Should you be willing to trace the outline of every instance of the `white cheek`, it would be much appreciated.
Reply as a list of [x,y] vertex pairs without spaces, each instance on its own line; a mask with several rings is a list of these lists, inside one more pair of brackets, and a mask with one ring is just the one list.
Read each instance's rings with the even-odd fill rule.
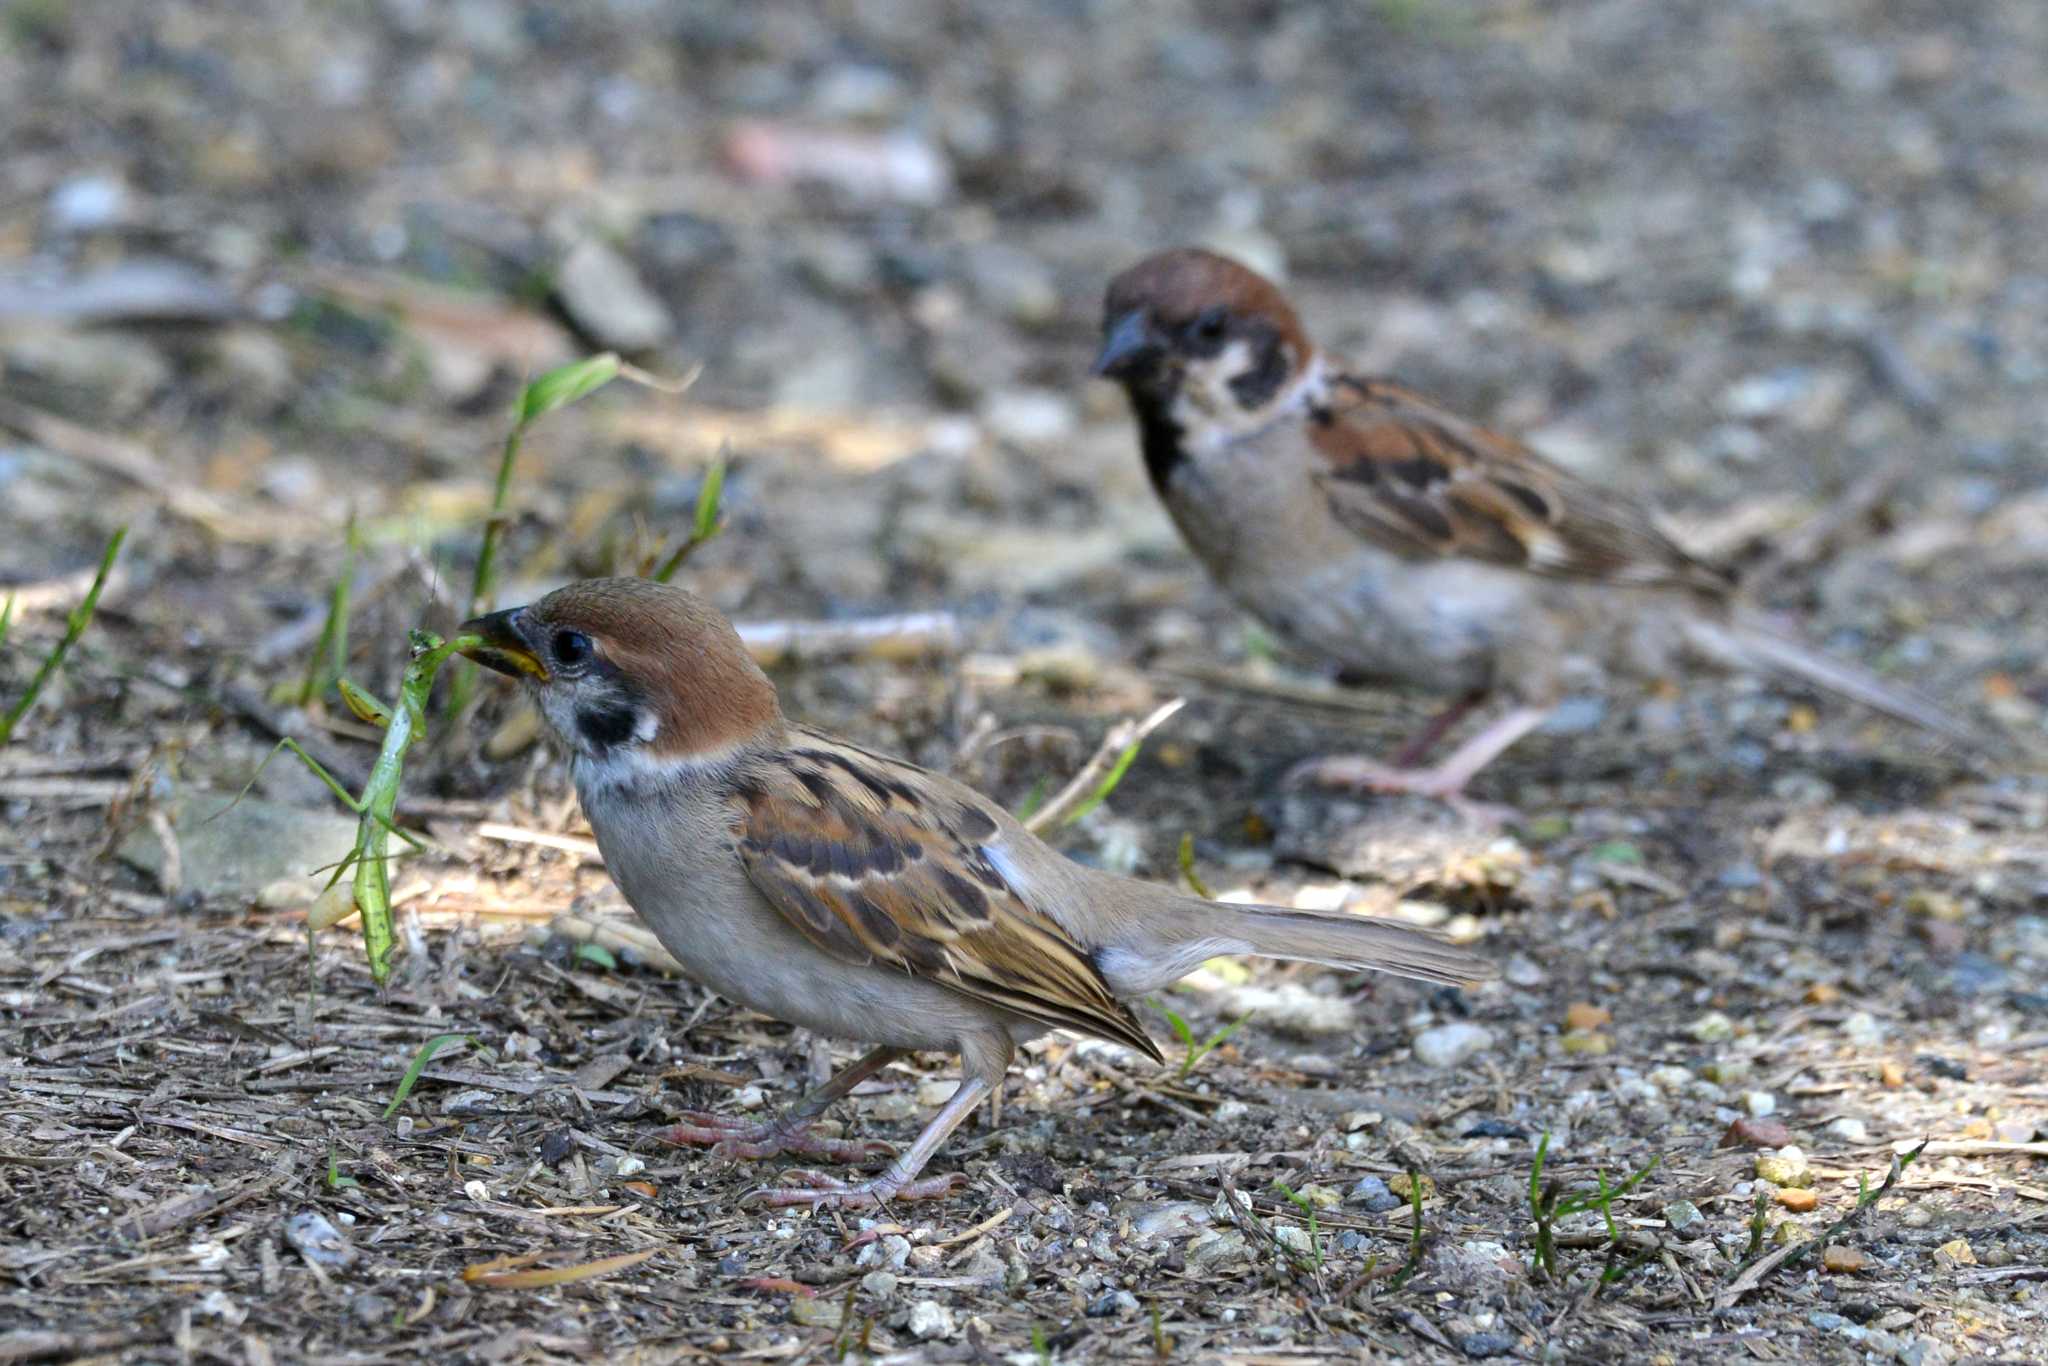
[[643,744],[651,742],[659,732],[659,717],[653,710],[642,710],[637,717],[634,729],[634,736],[637,741]]
[[1237,397],[1230,387],[1231,382],[1253,368],[1254,361],[1249,343],[1240,338],[1232,340],[1216,357],[1190,363],[1186,371],[1186,379],[1176,400],[1173,416],[1185,429],[1197,425],[1188,419],[1199,417],[1204,425],[1220,423],[1233,427],[1247,418]]

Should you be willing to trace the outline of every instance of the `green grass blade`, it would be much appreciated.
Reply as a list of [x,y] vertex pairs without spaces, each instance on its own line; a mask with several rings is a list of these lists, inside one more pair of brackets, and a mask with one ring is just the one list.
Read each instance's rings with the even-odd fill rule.
[[1063,824],[1073,825],[1085,817],[1104,802],[1116,789],[1141,750],[1143,742],[1142,737],[1132,741],[1123,748],[1111,769],[1094,792],[1065,817]]
[[425,1067],[434,1055],[450,1043],[460,1040],[475,1046],[476,1041],[472,1036],[458,1032],[448,1032],[431,1037],[421,1045],[403,1076],[391,1101],[380,1117],[387,1120],[393,1117],[412,1091]]
[[651,576],[657,582],[667,583],[694,552],[724,532],[725,524],[721,509],[722,491],[729,463],[722,451],[706,472],[695,507],[691,533]]
[[40,666],[23,695],[0,721],[0,746],[10,741],[17,725],[33,706],[49,680],[90,624],[101,594],[127,534],[125,525],[112,535],[86,597],[67,617],[65,634]]
[[700,541],[708,540],[719,531],[720,505],[727,468],[726,460],[721,458],[714,461],[707,471],[696,504],[692,537]]
[[1184,832],[1179,843],[1178,854],[1179,869],[1185,881],[1194,892],[1205,900],[1213,900],[1214,896],[1195,870],[1195,859],[1194,840],[1191,832]]

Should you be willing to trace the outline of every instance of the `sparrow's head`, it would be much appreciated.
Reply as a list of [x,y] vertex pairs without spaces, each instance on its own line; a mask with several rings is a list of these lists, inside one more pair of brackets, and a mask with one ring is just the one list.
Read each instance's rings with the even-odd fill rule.
[[570,584],[525,607],[504,610],[466,622],[459,630],[481,636],[485,644],[466,652],[473,660],[527,683],[550,726],[578,759],[591,762],[686,760],[724,752],[771,729],[781,717],[774,688],[749,655],[729,621],[685,590],[638,578],[608,578]]
[[1170,408],[1183,398],[1197,413],[1224,420],[1263,410],[1308,365],[1313,349],[1296,315],[1276,285],[1227,257],[1198,248],[1176,248],[1150,256],[1111,280],[1105,298],[1104,341],[1091,372],[1121,382],[1136,404]]

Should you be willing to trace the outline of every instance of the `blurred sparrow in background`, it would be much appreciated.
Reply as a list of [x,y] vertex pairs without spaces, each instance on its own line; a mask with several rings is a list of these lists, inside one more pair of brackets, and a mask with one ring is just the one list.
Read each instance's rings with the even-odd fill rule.
[[[1816,686],[1969,746],[1982,740],[1937,703],[1813,650],[1737,603],[1733,571],[1691,555],[1664,535],[1646,508],[1388,380],[1356,374],[1312,343],[1281,291],[1253,271],[1209,251],[1181,248],[1151,256],[1112,280],[1106,295],[1103,345],[1092,369],[1126,389],[1152,484],[1185,539],[1227,593],[1282,637],[1369,680],[1435,691],[1455,700],[1388,764],[1359,756],[1331,756],[1301,764],[1294,777],[1323,785],[1428,794],[1459,803],[1471,777],[1550,715],[1570,666],[1580,660],[1658,678],[1682,659],[1775,674]],[[1473,705],[1503,693],[1509,706],[1434,767],[1418,767],[1427,752]]]

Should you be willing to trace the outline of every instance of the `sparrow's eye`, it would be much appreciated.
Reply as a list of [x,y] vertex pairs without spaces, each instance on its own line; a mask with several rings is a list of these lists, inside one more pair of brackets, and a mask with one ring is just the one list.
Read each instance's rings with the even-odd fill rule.
[[1200,341],[1212,343],[1222,340],[1227,330],[1227,318],[1221,309],[1212,308],[1204,312],[1195,320],[1192,330],[1195,337]]
[[592,643],[588,636],[578,631],[565,629],[557,632],[553,638],[552,647],[558,664],[567,667],[575,667],[588,661],[594,653]]

